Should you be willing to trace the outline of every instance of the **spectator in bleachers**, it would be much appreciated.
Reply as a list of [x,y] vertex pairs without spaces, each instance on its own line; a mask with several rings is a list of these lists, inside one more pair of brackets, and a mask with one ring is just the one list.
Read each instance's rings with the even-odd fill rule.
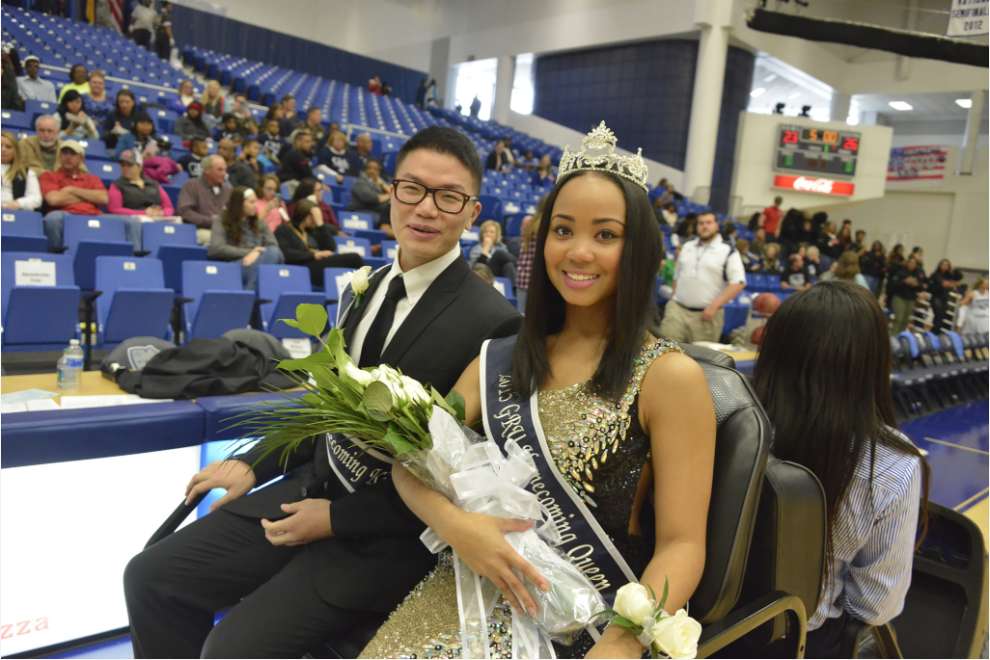
[[895,335],[906,330],[914,311],[918,294],[925,288],[926,282],[923,271],[914,257],[909,257],[899,269],[891,275],[888,290],[889,299],[888,304],[894,315],[893,325],[891,331],[891,335]]
[[477,95],[475,95],[469,107],[470,117],[475,118],[479,118],[480,111],[482,104],[480,100]]
[[855,251],[859,257],[865,256],[869,250],[865,244],[866,235],[866,231],[862,230],[857,230],[855,233],[855,237],[851,249]]
[[538,166],[538,162],[531,150],[527,150],[521,155],[520,166],[524,168],[528,171],[532,171]]
[[888,269],[888,273],[892,273],[901,266],[902,266],[905,259],[904,251],[905,247],[901,244],[896,244],[891,250],[887,258],[886,264]]
[[854,244],[852,236],[852,231],[850,221],[846,220],[837,235],[842,252],[845,252],[854,249]]
[[296,187],[290,200],[287,205],[287,211],[290,218],[298,205],[302,200],[308,200],[318,205],[324,223],[330,226],[337,236],[348,236],[341,229],[340,224],[332,207],[324,201],[324,193],[326,189],[319,180],[314,177],[305,179]]
[[[342,132],[340,126],[339,122],[331,121],[328,126],[327,134],[329,136],[336,132]],[[345,138],[345,147],[346,145],[346,136]]]
[[152,48],[151,44],[155,21],[157,14],[151,6],[151,0],[139,0],[132,9],[131,20],[131,33],[135,44],[144,48],[150,51]]
[[225,161],[227,165],[227,182],[234,188],[245,186],[253,189],[257,184],[257,166],[258,144],[256,140],[251,140],[250,153],[246,142],[240,157],[236,157],[236,148],[234,142],[229,139],[223,139],[218,142],[217,152]]
[[731,219],[727,219],[722,223],[720,232],[724,240],[733,246],[738,236],[738,231]]
[[790,232],[789,237],[799,245],[814,245],[817,241],[817,236],[814,232],[813,227],[813,223],[810,217],[803,216],[801,219],[801,227],[795,232]]
[[368,85],[368,91],[374,94],[383,95],[383,88],[381,80],[379,76],[375,76],[369,80]]
[[766,324],[755,376],[755,389],[774,428],[774,456],[805,466],[818,477],[824,491],[826,510],[826,575],[817,605],[808,611],[807,657],[841,657],[840,646],[850,623],[856,619],[874,626],[886,623],[902,611],[911,581],[915,544],[923,539],[931,470],[918,450],[897,428],[890,383],[891,353],[884,314],[874,298],[858,287],[836,282],[820,284],[787,299]]
[[671,236],[671,245],[675,248],[685,243],[696,235],[697,214],[692,213],[688,213],[684,218],[680,220]]
[[278,174],[280,180],[284,183],[290,181],[301,181],[308,178],[315,178],[311,166],[313,142],[312,136],[307,129],[297,129],[293,134],[291,147],[281,158],[281,164]]
[[107,211],[111,213],[130,216],[144,216],[157,219],[175,216],[173,205],[167,194],[159,183],[144,176],[142,155],[131,150],[125,150],[120,157],[121,176],[109,186]]
[[154,25],[155,39],[154,44],[156,53],[160,59],[168,61],[169,59],[171,48],[175,46],[175,41],[172,32],[172,24],[171,3],[164,0],[161,4],[161,11],[157,16]]
[[430,86],[436,86],[436,81],[434,80],[428,81],[425,77],[419,83],[415,97],[415,103],[421,110],[425,110],[427,91]]
[[222,94],[219,82],[215,80],[209,80],[201,96],[199,101],[204,118],[207,122],[214,123],[220,120],[225,111],[225,99]]
[[93,121],[96,126],[102,127],[107,118],[114,112],[115,104],[107,95],[105,85],[105,75],[103,71],[94,70],[89,73],[90,92],[83,97],[83,110]]
[[145,112],[139,112],[134,115],[133,122],[133,127],[131,131],[120,136],[116,145],[113,159],[118,160],[121,153],[126,150],[133,150],[143,155],[149,152],[153,155],[157,155],[157,144],[154,148],[157,131],[153,119]]
[[496,277],[503,277],[508,278],[514,288],[516,284],[517,269],[516,271],[517,260],[508,250],[506,246],[502,241],[501,224],[494,220],[488,220],[482,223],[480,230],[480,241],[471,249],[468,259],[470,265],[481,263],[488,265]]
[[830,269],[831,265],[843,253],[842,243],[838,236],[836,223],[833,221],[829,221],[825,225],[817,240],[817,245],[820,251],[823,268]]
[[265,131],[259,135],[259,139],[262,146],[262,153],[276,165],[280,164],[279,156],[285,144],[280,135],[279,123],[277,119],[273,118],[265,120]]
[[256,191],[258,209],[257,213],[266,223],[273,232],[282,224],[288,221],[290,217],[285,203],[280,194],[281,185],[276,175],[268,173],[261,176]]
[[322,111],[317,107],[308,108],[304,126],[309,130],[313,137],[315,145],[322,145],[327,137],[327,132],[322,125]]
[[70,70],[70,83],[62,87],[58,99],[60,103],[67,92],[72,91],[76,91],[82,95],[90,93],[90,88],[88,80],[88,72],[86,68],[83,64],[74,64]]
[[280,135],[284,138],[289,138],[299,125],[300,121],[296,111],[296,100],[294,96],[290,94],[285,94],[281,100],[281,104],[282,116],[278,118],[280,127]]
[[886,254],[883,244],[879,241],[874,241],[868,253],[867,253],[860,258],[860,268],[868,284],[868,288],[879,298],[882,282],[887,273]]
[[509,161],[505,154],[505,145],[503,141],[499,140],[494,143],[493,147],[486,160],[485,169],[500,172],[507,172],[510,168]]
[[782,197],[778,196],[774,198],[773,204],[765,208],[762,212],[757,222],[759,226],[764,228],[769,240],[773,240],[777,237],[779,224],[783,216],[783,212],[781,208],[783,201]]
[[665,191],[657,198],[656,203],[659,203],[660,207],[666,206],[667,204],[676,202],[675,192],[675,188],[673,184],[668,182],[665,187]]
[[962,278],[962,273],[954,268],[948,259],[943,259],[936,267],[929,279],[929,291],[931,295],[931,305],[933,313],[933,331],[937,334],[944,330],[943,323],[947,317],[950,293],[956,291]]
[[355,146],[355,152],[360,163],[360,171],[363,171],[365,166],[369,159],[373,158],[372,154],[373,142],[369,133],[362,133],[357,136]]
[[226,171],[226,163],[220,155],[209,155],[202,160],[202,177],[189,179],[183,186],[178,197],[178,213],[186,223],[194,224],[197,228],[197,242],[201,245],[209,245],[214,220],[218,219],[232,192],[232,188],[225,183]]
[[71,90],[65,94],[54,117],[59,124],[59,137],[63,139],[100,139],[94,121],[83,110],[83,97],[76,90]]
[[761,258],[750,251],[750,242],[746,239],[740,238],[735,241],[735,246],[740,255],[746,273],[758,273],[762,272],[762,262]]
[[182,170],[188,173],[190,178],[195,178],[202,175],[202,160],[208,155],[209,151],[208,144],[205,139],[197,137],[190,140],[189,147],[191,151],[178,159],[177,163]]
[[967,293],[960,302],[960,307],[965,308],[967,313],[961,332],[965,334],[984,334],[988,332],[990,313],[990,298],[988,298],[988,281],[986,277],[980,277],[974,283],[972,290]]
[[214,129],[212,136],[215,141],[219,143],[220,141],[227,140],[231,141],[235,145],[239,145],[243,140],[243,136],[239,130],[236,116],[232,113],[225,113],[222,118],[221,124]]
[[915,246],[909,255],[909,258],[914,258],[917,262],[919,267],[924,273],[924,252],[922,248],[918,246]]
[[0,66],[2,66],[2,76],[0,76],[0,108],[6,110],[23,111],[24,107],[24,101],[21,97],[18,90],[16,75],[8,53],[4,52],[0,52]]
[[252,189],[241,186],[232,191],[228,202],[220,217],[215,220],[212,225],[209,246],[209,257],[216,260],[232,262],[239,261],[242,267],[242,280],[245,290],[257,291],[258,273],[258,266],[262,265],[286,263],[270,228],[257,215],[256,195]]
[[765,246],[762,259],[763,267],[763,272],[768,275],[778,275],[782,272],[778,257],[780,250],[780,244],[776,243],[770,243]]
[[[474,273],[475,273],[483,279],[489,284],[494,286],[495,282],[495,277],[493,272],[486,264],[480,263],[475,263],[471,268]],[[518,298],[517,303],[518,305]]]
[[234,103],[231,112],[236,119],[237,125],[237,131],[243,136],[257,136],[259,132],[258,124],[251,113],[247,98],[243,93],[237,93],[234,98]]
[[869,289],[868,283],[861,273],[859,263],[859,258],[856,252],[852,251],[848,251],[843,253],[833,265],[831,270],[821,275],[821,281],[842,281],[860,285],[864,288]]
[[340,184],[343,180],[343,176],[359,176],[362,169],[361,161],[356,152],[347,149],[347,143],[345,135],[338,131],[330,134],[326,144],[321,150],[319,159],[320,163],[316,170],[326,174],[333,174]]
[[288,223],[283,223],[275,229],[274,234],[287,264],[304,266],[309,269],[311,282],[315,287],[322,287],[324,283],[324,268],[360,268],[365,265],[362,256],[355,254],[338,254],[333,228],[324,221],[318,204],[306,198],[297,204]]
[[808,272],[809,276],[812,281],[819,279],[825,273],[829,271],[821,263],[819,250],[816,246],[812,245],[806,248],[805,254],[801,255],[804,259],[805,263],[805,267]]
[[[382,211],[390,202],[390,186],[381,177],[381,165],[376,159],[370,158],[366,163],[360,176],[355,180],[351,192],[351,199],[347,210],[371,214],[376,229],[380,224],[380,215]],[[382,230],[390,234],[389,238],[392,238],[390,226],[385,224],[390,228]]]
[[535,254],[537,240],[536,239],[542,220],[546,200],[549,195],[544,195],[538,204],[535,212],[528,222],[524,219],[521,229],[521,234],[519,242],[519,251],[517,256],[515,288],[517,303],[517,308],[520,312],[525,313],[526,303]]
[[676,210],[676,206],[673,202],[661,207],[657,207],[656,206],[659,200],[654,204],[657,209],[659,209],[658,218],[662,223],[672,228],[675,227],[678,221],[678,215]]
[[782,289],[804,290],[811,285],[811,280],[804,266],[804,261],[802,256],[798,254],[792,254],[788,259],[788,265],[781,274],[781,285]]
[[19,96],[25,101],[32,100],[49,102],[53,103],[57,102],[56,95],[56,88],[52,82],[39,77],[40,67],[40,60],[37,56],[29,55],[23,60],[23,65],[26,75],[16,79]]
[[3,209],[32,211],[41,207],[42,203],[41,191],[37,174],[29,168],[21,153],[16,137],[13,133],[3,130],[0,134],[0,162],[2,166],[0,178],[2,182],[2,197],[0,201]]
[[133,129],[135,117],[137,113],[136,99],[132,91],[128,89],[121,89],[116,95],[114,111],[104,119],[102,134],[104,142],[109,149],[115,149],[120,137]]
[[201,104],[195,101],[190,103],[184,115],[178,118],[174,127],[175,134],[181,137],[185,140],[190,140],[197,139],[206,140],[211,138],[211,132],[203,116],[203,110]]
[[677,265],[673,288],[673,297],[667,305],[660,332],[662,336],[680,342],[719,341],[724,323],[724,305],[732,300],[744,289],[746,281],[744,268],[739,253],[720,237],[717,216],[709,210],[698,215],[696,229],[699,238],[683,243]]
[[511,136],[505,136],[502,141],[505,146],[504,149],[503,155],[509,164],[510,168],[514,168],[516,164],[516,160],[512,148],[512,140]]
[[539,161],[533,173],[531,183],[534,188],[539,188],[552,187],[555,182],[555,176],[552,170],[552,163],[549,154],[544,154]]
[[[63,142],[59,138],[59,123],[50,115],[40,115],[35,121],[36,135],[27,137],[19,142],[19,146],[26,163],[39,177],[45,172],[55,172],[59,166],[59,153]],[[84,173],[88,171],[83,164],[81,169]]]
[[[103,211],[98,207],[107,205],[109,200],[107,190],[100,179],[81,170],[85,157],[85,149],[73,139],[59,143],[59,169],[53,172],[45,172],[39,179],[41,190],[47,212],[43,220],[44,231],[49,241],[50,250],[55,251],[63,245],[65,214],[102,215]],[[119,216],[126,221],[125,230],[127,238],[133,245],[135,250],[141,250],[141,220],[127,216]]]
[[266,122],[272,119],[281,120],[284,115],[284,112],[281,103],[277,102],[268,107],[264,121]]
[[187,109],[190,104],[196,101],[194,94],[194,89],[193,82],[188,79],[183,79],[179,84],[178,90],[176,96],[172,99],[169,108],[181,116],[185,114]]

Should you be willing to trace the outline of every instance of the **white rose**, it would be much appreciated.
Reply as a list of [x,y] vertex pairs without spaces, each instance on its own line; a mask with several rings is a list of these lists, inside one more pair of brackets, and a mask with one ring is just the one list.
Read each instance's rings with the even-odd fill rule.
[[698,643],[702,630],[701,624],[689,616],[685,610],[681,609],[672,616],[665,616],[655,623],[652,633],[653,638],[662,653],[671,658],[696,658]]
[[354,294],[362,294],[366,292],[369,286],[369,278],[371,267],[369,266],[364,266],[349,274],[351,287]]
[[370,373],[364,370],[360,369],[351,362],[349,362],[345,365],[344,372],[347,377],[365,387],[375,380],[374,376]]
[[428,404],[431,400],[430,396],[419,382],[409,377],[402,375],[401,380],[402,388],[406,394],[409,401],[413,402],[417,401],[424,404]]
[[618,613],[636,625],[641,625],[645,618],[652,616],[654,609],[654,605],[650,599],[648,591],[645,586],[637,583],[629,583],[618,590],[613,608]]

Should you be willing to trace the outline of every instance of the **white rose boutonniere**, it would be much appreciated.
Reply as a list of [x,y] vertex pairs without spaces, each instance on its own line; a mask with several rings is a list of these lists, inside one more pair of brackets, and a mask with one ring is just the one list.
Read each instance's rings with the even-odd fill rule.
[[369,289],[371,266],[364,266],[349,274],[351,288],[354,296],[354,308],[358,309],[362,301],[364,295]]

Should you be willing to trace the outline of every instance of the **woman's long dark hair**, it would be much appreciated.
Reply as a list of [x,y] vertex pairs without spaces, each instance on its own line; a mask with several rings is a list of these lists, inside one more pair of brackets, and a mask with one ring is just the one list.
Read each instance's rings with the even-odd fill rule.
[[296,203],[314,194],[315,187],[319,182],[316,178],[310,177],[302,180],[296,188],[292,196],[291,202]]
[[70,89],[64,94],[58,107],[58,111],[61,123],[59,131],[67,129],[71,125],[71,121],[67,115],[71,113],[68,109],[68,103],[72,101],[81,99],[82,95],[75,89]]
[[864,287],[844,282],[821,282],[788,298],[772,315],[766,326],[755,372],[755,389],[774,427],[773,453],[779,458],[805,466],[817,476],[825,491],[827,515],[826,570],[830,572],[834,555],[832,532],[858,465],[869,455],[872,487],[873,467],[878,443],[919,461],[922,472],[922,495],[919,528],[922,538],[926,530],[930,468],[918,449],[898,435],[889,379],[892,358],[887,321],[875,297]]
[[[246,193],[254,191],[246,186],[238,186],[232,192],[222,215],[222,223],[230,244],[239,246],[241,242],[241,223],[244,218],[244,200]],[[250,230],[255,234],[259,234],[259,219],[255,213],[248,218]]]
[[546,351],[546,337],[562,331],[566,312],[564,299],[549,279],[546,268],[544,252],[556,200],[562,187],[589,175],[605,177],[622,190],[626,203],[625,229],[612,327],[601,359],[591,382],[592,390],[601,397],[616,398],[628,387],[635,360],[647,335],[656,325],[655,283],[663,255],[663,241],[647,193],[631,181],[609,173],[593,172],[577,172],[558,182],[547,198],[543,218],[539,226],[526,307],[526,317],[514,349],[511,368],[512,381],[518,395],[526,398],[550,376],[551,370]]
[[318,208],[317,204],[307,199],[303,199],[297,203],[293,213],[290,219],[290,223],[298,230],[300,226],[312,212],[313,208]]

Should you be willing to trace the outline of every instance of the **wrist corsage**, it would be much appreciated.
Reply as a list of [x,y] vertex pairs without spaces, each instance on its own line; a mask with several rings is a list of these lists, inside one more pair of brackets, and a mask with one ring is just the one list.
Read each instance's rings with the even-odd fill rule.
[[649,649],[651,658],[695,658],[702,629],[701,625],[682,609],[671,615],[664,611],[664,605],[667,599],[669,583],[666,579],[662,599],[657,601],[655,593],[638,583],[627,584],[618,590],[613,609],[598,613],[605,616],[610,623],[626,628],[644,647]]
[[351,287],[354,297],[354,309],[358,309],[362,301],[364,294],[366,293],[370,283],[370,278],[371,266],[364,266],[348,274]]

